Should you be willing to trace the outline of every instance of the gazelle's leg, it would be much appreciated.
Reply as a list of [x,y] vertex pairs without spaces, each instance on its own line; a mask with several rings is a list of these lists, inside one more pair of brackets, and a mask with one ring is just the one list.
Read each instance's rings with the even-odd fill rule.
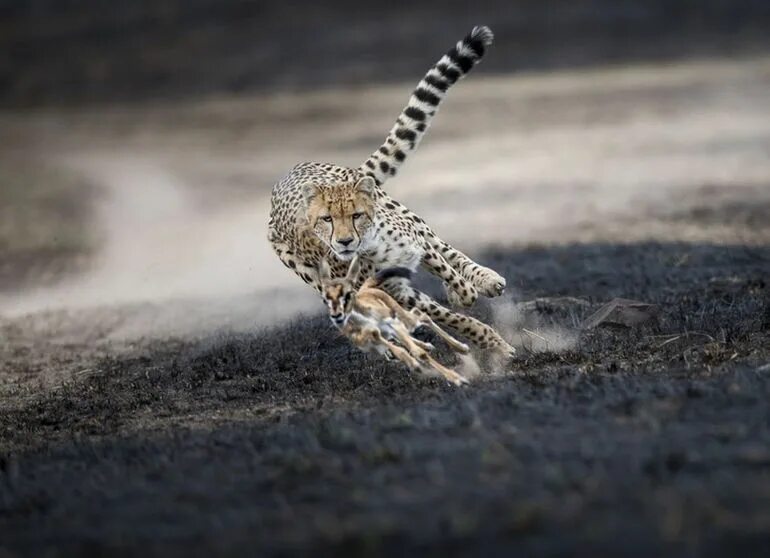
[[415,343],[421,348],[429,352],[434,350],[436,348],[430,343],[424,342],[416,338],[412,337],[413,342]]
[[398,340],[409,353],[414,357],[418,359],[422,359],[424,354],[427,352],[410,334],[405,325],[399,321],[393,320],[390,324],[391,329],[393,330]]
[[[423,312],[418,308],[413,308],[409,311],[405,310],[398,302],[387,294],[383,292],[386,298],[381,299],[389,306],[396,316],[406,327],[410,333],[414,331],[423,324],[436,333],[450,345],[454,351],[463,354],[469,353],[469,347],[451,336],[433,322],[428,315]],[[412,340],[426,350],[431,351],[436,347],[428,343],[425,343],[417,339],[410,335]]]
[[392,326],[398,338],[406,348],[409,353],[420,361],[424,367],[430,368],[438,373],[451,383],[457,386],[468,383],[467,379],[450,369],[444,366],[431,357],[430,353],[420,347],[416,340],[410,334],[406,327],[403,323],[394,323]]
[[449,382],[457,386],[458,386],[470,383],[465,377],[450,369],[435,360],[429,353],[425,353],[422,360],[426,365],[439,373]]
[[[419,324],[413,316],[402,308],[388,295],[385,295],[392,300],[397,309],[393,309],[396,316],[395,318],[388,318],[383,321],[398,335],[396,330],[401,326],[405,331],[408,336]],[[430,343],[419,340],[410,335],[410,340],[424,350],[431,351],[436,348]]]
[[402,362],[411,370],[416,371],[420,371],[420,362],[411,354],[405,349],[389,341],[380,335],[378,330],[377,335],[372,338],[376,338],[376,342],[387,348],[394,357]]

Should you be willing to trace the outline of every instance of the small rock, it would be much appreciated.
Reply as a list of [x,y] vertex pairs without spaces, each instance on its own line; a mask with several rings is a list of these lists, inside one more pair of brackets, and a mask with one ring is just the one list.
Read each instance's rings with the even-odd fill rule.
[[759,466],[767,466],[770,462],[770,449],[762,445],[756,444],[749,444],[741,448],[737,453],[736,457],[739,462],[746,465]]
[[615,298],[601,307],[584,321],[582,325],[582,329],[591,329],[599,326],[632,327],[637,326],[650,320],[657,316],[660,311],[659,307],[653,304],[621,298]]

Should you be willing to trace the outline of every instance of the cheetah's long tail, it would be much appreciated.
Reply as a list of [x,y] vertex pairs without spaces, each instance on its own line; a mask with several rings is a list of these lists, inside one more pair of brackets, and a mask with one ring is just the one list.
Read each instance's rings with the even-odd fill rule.
[[372,176],[379,186],[395,174],[410,152],[416,149],[449,88],[468,73],[483,57],[494,37],[492,32],[487,26],[477,26],[450,50],[433,66],[419,83],[383,144],[358,168],[365,174]]

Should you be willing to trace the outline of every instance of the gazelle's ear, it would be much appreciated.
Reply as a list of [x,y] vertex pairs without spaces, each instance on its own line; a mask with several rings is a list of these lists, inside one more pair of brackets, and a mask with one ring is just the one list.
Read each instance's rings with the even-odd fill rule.
[[319,276],[322,283],[326,282],[331,279],[331,270],[328,261],[324,258],[320,260],[319,269]]
[[367,175],[360,179],[356,185],[357,191],[365,194],[369,195],[373,194],[376,185],[375,181],[373,177]]
[[302,186],[302,192],[304,200],[306,205],[309,206],[313,199],[320,193],[320,189],[316,185],[312,184],[306,184]]
[[346,281],[353,282],[358,276],[360,269],[360,262],[358,254],[356,254],[351,261],[348,271],[346,275]]

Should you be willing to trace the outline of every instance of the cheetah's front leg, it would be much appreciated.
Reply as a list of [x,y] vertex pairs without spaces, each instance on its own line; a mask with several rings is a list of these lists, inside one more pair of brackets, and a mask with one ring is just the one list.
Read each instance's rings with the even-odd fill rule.
[[291,247],[286,243],[280,240],[273,234],[269,234],[268,239],[272,247],[283,264],[290,269],[305,282],[320,292],[322,289],[318,273],[317,267],[312,265],[308,262],[303,261]]

